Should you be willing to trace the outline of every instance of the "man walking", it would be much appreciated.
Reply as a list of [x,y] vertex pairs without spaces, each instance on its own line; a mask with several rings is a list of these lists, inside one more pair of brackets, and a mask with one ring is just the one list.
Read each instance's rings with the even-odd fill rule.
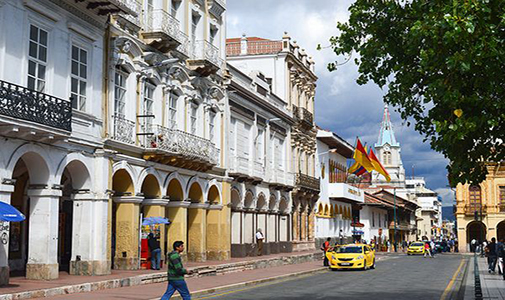
[[151,269],[156,270],[160,270],[161,254],[160,244],[157,238],[156,239],[153,233],[149,233],[148,238],[148,245],[151,255]]
[[488,271],[490,273],[495,273],[495,270],[497,258],[497,249],[496,240],[493,236],[490,243],[486,245],[486,249],[485,252],[487,253],[488,265],[489,266]]
[[187,270],[183,268],[182,261],[180,255],[184,250],[184,243],[181,241],[176,241],[173,245],[174,252],[169,253],[168,258],[168,281],[167,290],[160,300],[166,300],[170,299],[173,294],[178,291],[181,296],[183,300],[192,300],[186,283],[184,279],[184,275],[188,274]]
[[327,240],[322,244],[321,249],[323,251],[324,255],[323,266],[329,266],[329,261],[327,256],[327,252],[328,252],[330,248],[330,244],[331,238],[327,238]]
[[262,230],[259,228],[257,231],[256,235],[256,239],[258,248],[258,251],[257,255],[260,256],[262,255],[263,243],[264,237],[262,233]]

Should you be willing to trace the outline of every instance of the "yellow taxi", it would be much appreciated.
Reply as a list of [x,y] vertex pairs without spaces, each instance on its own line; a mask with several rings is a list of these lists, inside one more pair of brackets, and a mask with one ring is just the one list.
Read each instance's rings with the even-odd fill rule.
[[424,242],[423,242],[417,241],[419,242],[414,242],[408,247],[407,254],[409,255],[413,255],[418,254],[423,255],[425,251],[425,246]]
[[374,269],[376,265],[375,262],[375,250],[368,245],[362,244],[347,244],[349,245],[344,245],[326,253],[330,265],[330,269],[334,270],[343,269],[361,269],[366,270],[370,268]]

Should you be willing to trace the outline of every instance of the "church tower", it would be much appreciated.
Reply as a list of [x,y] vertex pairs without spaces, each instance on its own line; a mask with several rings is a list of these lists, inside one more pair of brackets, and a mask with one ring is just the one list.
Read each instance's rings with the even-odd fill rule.
[[405,186],[405,172],[401,158],[401,150],[400,143],[396,140],[390,118],[388,107],[387,104],[384,108],[384,112],[378,142],[374,145],[375,151],[380,161],[390,175],[391,179],[391,183],[386,183],[385,177],[379,174],[374,174],[373,179],[374,184],[386,184],[401,187]]

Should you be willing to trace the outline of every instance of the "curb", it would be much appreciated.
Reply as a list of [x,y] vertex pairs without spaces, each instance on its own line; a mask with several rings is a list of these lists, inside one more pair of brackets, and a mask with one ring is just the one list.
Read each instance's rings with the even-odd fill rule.
[[[98,281],[62,286],[51,288],[17,292],[10,294],[4,294],[0,295],[0,300],[11,300],[26,299],[50,297],[60,295],[91,292],[94,291],[134,286],[165,282],[167,281],[167,277],[166,272],[161,272],[157,273],[145,274],[134,276]],[[318,252],[313,253],[284,256],[245,261],[224,263],[219,265],[211,265],[188,268],[194,273],[188,278],[195,277],[211,276],[248,270],[265,268],[302,263],[311,261],[322,260],[322,253]]]
[[[288,278],[297,277],[305,275],[313,274],[325,271],[329,268],[326,267],[320,267],[320,268],[299,272],[287,274],[271,277],[265,278],[244,282],[222,286],[199,291],[191,292],[191,297],[198,297],[212,294],[220,292],[229,291],[238,288],[257,285],[263,283],[273,281],[277,281]],[[180,300],[183,298],[179,295],[175,295],[170,298],[176,300]],[[150,300],[156,300],[160,298],[154,298]]]
[[468,274],[470,263],[470,259],[465,258],[465,266],[463,272],[461,272],[461,276],[458,275],[458,281],[453,290],[453,292],[449,298],[451,300],[462,300],[464,299],[465,291],[465,284]]

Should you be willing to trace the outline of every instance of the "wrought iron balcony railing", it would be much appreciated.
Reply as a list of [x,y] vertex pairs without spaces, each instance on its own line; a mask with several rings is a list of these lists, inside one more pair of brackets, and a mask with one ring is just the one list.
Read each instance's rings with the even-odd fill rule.
[[72,114],[72,109],[70,101],[54,97],[44,93],[39,92],[14,84],[0,80],[0,114],[3,115],[36,123],[71,132]]
[[316,178],[302,173],[298,173],[296,176],[295,185],[305,188],[318,191],[320,190],[320,182],[319,178]]
[[147,33],[163,33],[169,38],[173,40],[179,41],[180,37],[180,25],[178,20],[163,9],[156,9],[151,12],[147,13],[146,18],[145,27],[144,31]]
[[193,51],[192,60],[203,60],[207,61],[213,65],[217,68],[221,68],[223,64],[222,63],[223,61],[220,56],[219,49],[207,41],[203,40],[193,42]]
[[114,140],[128,144],[135,144],[136,141],[134,133],[135,131],[135,122],[130,120],[126,119],[124,115],[116,114],[113,116],[114,122],[114,130],[112,138]]
[[219,156],[220,152],[211,141],[191,134],[186,132],[174,129],[169,129],[159,125],[152,125],[150,132],[153,135],[145,140],[143,147],[150,149],[157,149],[193,160],[200,160],[216,166],[219,162]]
[[302,115],[301,116],[301,120],[306,123],[312,125],[313,123],[313,114],[309,112],[306,108],[301,108]]
[[483,215],[487,214],[487,206],[485,205],[468,205],[464,207],[464,211],[465,215],[467,215],[471,216],[475,215],[475,213],[476,211],[478,215],[482,214]]
[[119,15],[133,24],[140,27],[141,25],[141,21],[142,9],[142,5],[140,1],[138,0],[121,0],[124,4],[132,13],[121,12]]
[[179,40],[181,44],[175,50],[182,54],[187,58],[190,57],[191,53],[191,43],[189,38],[183,31],[179,31]]

